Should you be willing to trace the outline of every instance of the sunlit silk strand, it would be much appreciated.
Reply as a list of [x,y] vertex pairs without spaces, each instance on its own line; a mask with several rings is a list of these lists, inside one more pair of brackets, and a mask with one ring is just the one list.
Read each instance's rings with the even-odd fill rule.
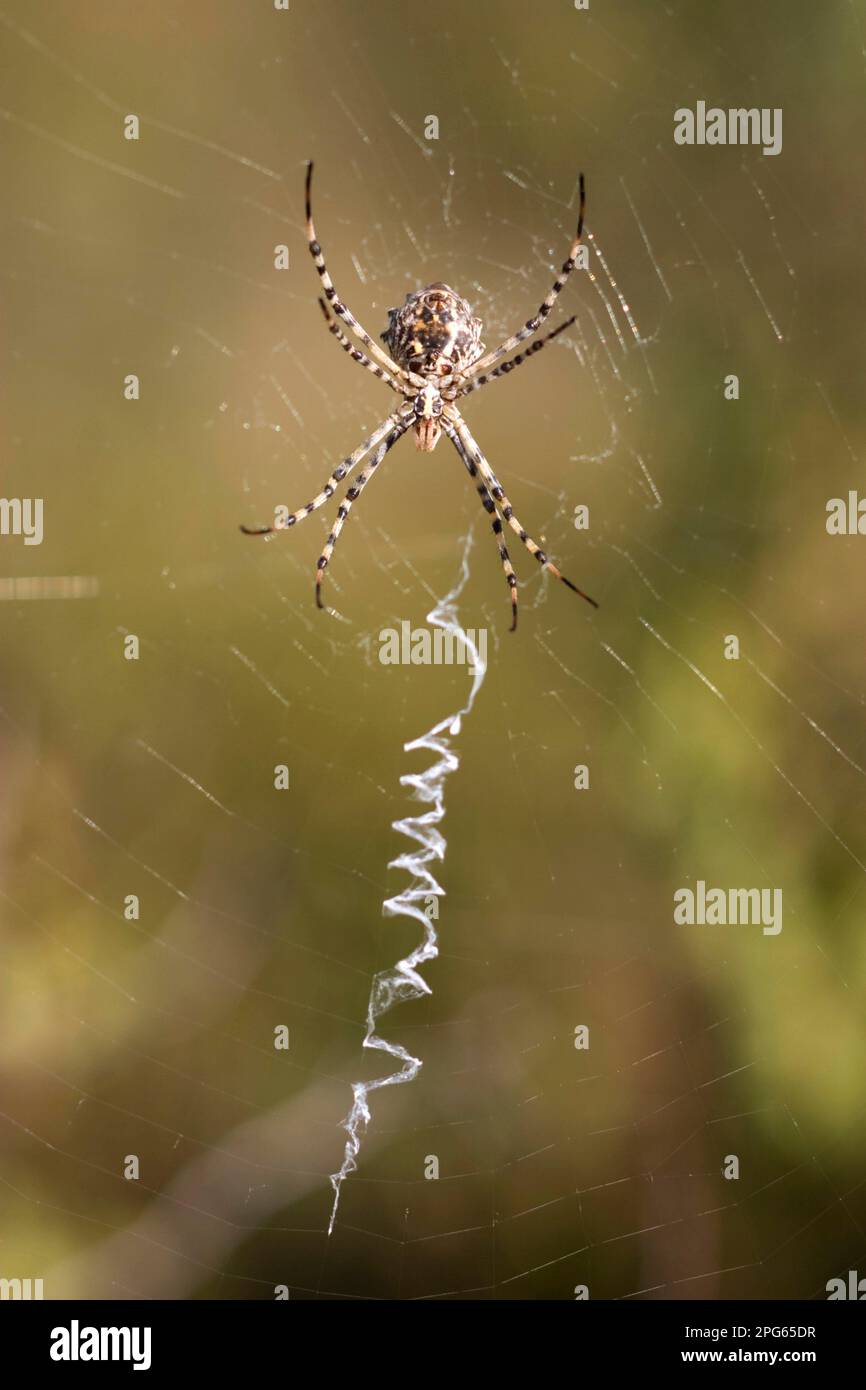
[[393,828],[413,842],[414,847],[403,852],[388,867],[403,870],[411,880],[404,890],[383,902],[383,916],[414,918],[424,930],[422,940],[409,955],[374,976],[368,1004],[364,1048],[385,1052],[402,1065],[387,1076],[352,1083],[353,1105],[342,1123],[347,1135],[343,1161],[339,1171],[331,1175],[334,1196],[328,1231],[333,1232],[343,1181],[357,1169],[357,1157],[371,1117],[369,1097],[378,1088],[412,1082],[423,1063],[399,1044],[388,1041],[376,1032],[377,1021],[397,1003],[420,998],[432,991],[417,968],[438,955],[438,938],[435,925],[422,909],[430,897],[441,897],[446,893],[431,870],[431,864],[444,861],[447,841],[438,828],[445,815],[444,787],[446,777],[458,768],[460,759],[451,742],[460,734],[463,718],[470,712],[486,672],[486,664],[476,644],[457,619],[456,601],[469,577],[468,556],[472,539],[468,536],[458,584],[427,616],[428,623],[450,634],[462,644],[473,681],[465,705],[444,718],[422,736],[404,744],[404,752],[427,749],[437,758],[425,772],[400,776],[400,785],[411,789],[412,798],[431,808],[393,822]]

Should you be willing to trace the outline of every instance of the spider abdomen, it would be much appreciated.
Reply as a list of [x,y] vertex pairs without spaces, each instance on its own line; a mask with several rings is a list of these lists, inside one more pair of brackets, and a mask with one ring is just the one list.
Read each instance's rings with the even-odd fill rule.
[[394,359],[404,369],[420,375],[447,376],[464,369],[483,353],[481,338],[481,321],[473,316],[469,304],[448,286],[439,281],[421,290],[408,294],[402,307],[389,309],[389,326],[381,336]]

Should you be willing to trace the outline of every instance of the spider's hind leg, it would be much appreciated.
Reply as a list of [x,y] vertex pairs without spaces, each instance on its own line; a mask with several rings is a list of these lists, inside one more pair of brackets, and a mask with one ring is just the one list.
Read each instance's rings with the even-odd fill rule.
[[377,345],[338,295],[327,269],[321,244],[317,239],[312,215],[311,194],[313,163],[308,161],[305,185],[305,202],[306,232],[309,249],[321,281],[325,298],[333,311],[363,343],[373,360],[377,362],[393,377],[399,377],[400,369],[390,356]]
[[577,262],[578,251],[582,241],[586,199],[584,175],[579,175],[579,212],[577,228],[568,256],[554,282],[553,286],[533,317],[527,321],[523,327],[504,341],[495,349],[487,353],[472,364],[471,370],[473,374],[485,372],[541,327],[549,315]]
[[407,394],[404,388],[387,372],[375,363],[364,353],[353,345],[330,314],[324,299],[319,298],[318,302],[330,332],[334,336],[341,347],[353,359],[403,397]]

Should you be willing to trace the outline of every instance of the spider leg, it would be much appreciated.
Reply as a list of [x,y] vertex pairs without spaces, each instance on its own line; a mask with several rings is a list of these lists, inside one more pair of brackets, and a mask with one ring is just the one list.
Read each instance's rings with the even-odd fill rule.
[[335,546],[352,506],[390,449],[395,444],[411,425],[413,417],[405,418],[398,418],[391,431],[380,443],[366,468],[358,476],[354,484],[348,489],[345,499],[339,506],[337,516],[317,565],[316,582],[316,605],[322,609],[321,586],[324,572],[329,563]]
[[261,527],[249,527],[241,524],[240,530],[247,535],[268,535],[280,530],[289,528],[321,506],[333,495],[339,482],[348,475],[367,453],[379,443],[387,433],[399,423],[407,429],[412,417],[403,424],[403,417],[395,412],[388,417],[352,454],[348,456],[336,467],[321,491],[301,509],[289,515],[279,523]]
[[484,386],[489,382],[507,374],[530,358],[547,344],[568,328],[575,320],[576,316],[573,316],[550,332],[543,338],[536,341],[523,351],[509,361],[503,363],[490,372],[473,378],[464,386],[458,390],[458,396],[466,395]]
[[517,579],[502,534],[502,523],[492,498],[485,483],[479,480],[477,466],[471,457],[456,430],[446,421],[443,427],[476,485],[476,489],[486,512],[493,517],[491,524],[496,541],[509,589],[512,608],[512,621],[510,632],[517,628],[518,606]]
[[535,316],[531,319],[516,333],[501,343],[499,347],[490,352],[471,365],[472,375],[484,371],[512,350],[520,343],[537,331],[550,313],[557,298],[574,268],[583,232],[585,205],[585,188],[583,175],[580,174],[580,198],[578,224],[568,257],[562,266],[560,273],[547,296],[540,306]]
[[493,498],[500,508],[503,517],[517,534],[524,545],[542,566],[573,591],[597,608],[599,604],[560,572],[521,524],[515,515],[511,504],[489,463],[456,408],[451,407],[451,418],[455,424],[459,436],[478,468]]
[[398,384],[390,374],[376,364],[359,349],[355,347],[332,317],[324,300],[320,298],[318,302],[321,308],[329,330],[335,337],[340,346],[355,360],[399,394],[404,396],[408,394],[406,388]]
[[311,208],[311,184],[313,168],[313,162],[309,161],[307,167],[305,193],[306,231],[310,250],[323,286],[325,297],[338,317],[343,320],[363,343],[370,353],[387,371],[395,376],[399,376],[399,367],[372,339],[344,303],[340,300],[327,270],[321,246],[316,237]]

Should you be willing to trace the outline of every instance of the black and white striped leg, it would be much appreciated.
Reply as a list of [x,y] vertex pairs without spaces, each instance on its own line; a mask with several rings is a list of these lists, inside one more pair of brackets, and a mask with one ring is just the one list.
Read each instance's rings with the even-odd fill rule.
[[457,433],[477,467],[502,515],[540,565],[597,609],[598,603],[560,572],[521,524],[515,515],[513,508],[500,483],[477,443],[456,409],[452,407],[452,417],[456,422]]
[[273,524],[260,527],[249,527],[241,524],[240,530],[247,535],[269,535],[292,526],[328,501],[335,491],[338,484],[348,475],[367,453],[379,443],[387,433],[399,423],[405,428],[402,417],[395,412],[387,418],[352,454],[348,456],[336,467],[321,491],[302,508]]
[[339,507],[336,519],[317,564],[316,583],[316,603],[319,608],[324,607],[321,596],[321,585],[325,570],[329,563],[335,546],[352,506],[388,452],[411,425],[413,417],[406,419],[399,419],[386,438],[382,440],[370,461],[347,492],[345,498]]
[[579,182],[580,203],[577,229],[569,253],[553,286],[534,317],[526,322],[523,328],[507,339],[498,347],[472,364],[473,375],[479,372],[485,372],[495,363],[538,330],[547,318],[575,266],[583,231],[585,207],[585,185],[582,173]]
[[512,611],[512,621],[510,631],[516,631],[518,614],[518,593],[517,580],[503,536],[502,522],[486,484],[479,478],[478,469],[455,429],[446,423],[444,427],[475,484],[483,506],[492,519],[491,524],[509,589]]
[[334,312],[356,335],[364,344],[373,358],[395,377],[399,376],[399,367],[373,340],[338,296],[326,266],[321,246],[316,237],[311,208],[311,185],[313,164],[311,160],[307,166],[305,193],[306,230],[309,246],[316,268],[321,280],[325,297]]
[[509,361],[503,363],[491,371],[472,378],[466,385],[459,390],[458,396],[462,396],[477,390],[491,381],[506,375],[531,357],[574,323],[576,315],[572,317]]
[[351,342],[347,336],[343,333],[338,324],[332,317],[324,300],[320,298],[318,302],[321,308],[329,330],[334,336],[339,344],[353,359],[402,396],[409,394],[406,389],[393,379],[390,374],[376,364]]

